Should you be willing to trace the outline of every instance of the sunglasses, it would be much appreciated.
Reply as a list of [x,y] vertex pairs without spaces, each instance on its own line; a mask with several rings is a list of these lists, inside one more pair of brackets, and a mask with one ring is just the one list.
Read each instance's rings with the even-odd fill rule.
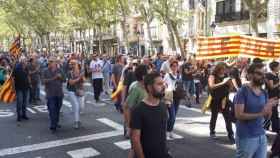
[[253,73],[259,76],[264,76],[264,73],[259,71],[256,71]]

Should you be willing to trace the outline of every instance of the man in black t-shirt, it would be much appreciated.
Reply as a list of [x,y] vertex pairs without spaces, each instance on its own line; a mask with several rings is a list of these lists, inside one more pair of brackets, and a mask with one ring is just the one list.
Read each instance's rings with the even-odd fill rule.
[[161,77],[159,73],[155,72],[152,72],[145,77],[144,82],[145,87],[147,91],[148,95],[144,100],[137,105],[132,108],[132,110],[130,126],[132,130],[131,135],[132,146],[136,157],[139,158],[169,158],[172,156],[169,156],[166,145],[166,140],[167,112],[167,107],[160,101],[164,96],[164,82]]
[[190,107],[191,107],[191,103],[194,95],[195,94],[195,90],[194,75],[196,73],[196,69],[193,66],[189,60],[188,62],[182,65],[182,80],[184,83],[184,87],[187,93],[187,106]]
[[[266,85],[268,92],[268,94],[269,98],[273,98],[278,97],[279,99],[280,92],[279,88],[280,88],[278,72],[279,72],[280,68],[279,62],[274,61],[270,63],[269,66],[271,70],[271,72],[266,74]],[[271,119],[272,125],[272,131],[278,133],[279,133],[280,130],[279,119],[278,105],[274,107],[273,106]],[[268,128],[270,127],[265,127]]]
[[20,62],[16,64],[15,68],[12,75],[14,80],[15,86],[16,96],[17,120],[19,123],[23,118],[23,120],[27,120],[30,118],[28,118],[26,113],[26,109],[28,102],[28,100],[27,100],[30,87],[30,80],[29,73],[27,67],[27,63],[26,58],[22,57],[20,58]]

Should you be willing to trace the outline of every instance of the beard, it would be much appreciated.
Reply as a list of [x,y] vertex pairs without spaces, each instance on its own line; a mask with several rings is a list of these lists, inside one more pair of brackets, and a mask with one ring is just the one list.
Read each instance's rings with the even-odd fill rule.
[[265,83],[264,78],[260,79],[254,79],[252,80],[255,85],[260,86],[261,86]]
[[162,99],[165,95],[164,90],[165,92],[164,88],[163,90],[159,92],[154,89],[152,94],[153,96],[154,97],[160,99]]

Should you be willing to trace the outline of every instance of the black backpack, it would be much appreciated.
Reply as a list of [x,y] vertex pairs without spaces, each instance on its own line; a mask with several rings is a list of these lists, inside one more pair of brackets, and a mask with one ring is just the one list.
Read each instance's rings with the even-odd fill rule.
[[169,75],[172,80],[176,80],[175,89],[175,91],[173,93],[174,98],[181,99],[185,98],[186,94],[186,92],[184,88],[184,84],[183,84],[182,80],[174,78],[172,74],[169,73]]

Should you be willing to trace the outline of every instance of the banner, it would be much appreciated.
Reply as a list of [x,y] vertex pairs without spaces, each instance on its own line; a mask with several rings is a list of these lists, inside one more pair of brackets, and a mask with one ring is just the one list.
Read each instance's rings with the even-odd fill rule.
[[261,38],[257,38],[249,36],[235,35],[237,36],[232,36],[210,37],[199,37],[197,43],[198,47],[196,57],[196,59],[200,60],[207,59],[212,59],[228,57],[247,57],[252,58],[256,57],[266,59],[280,58],[280,41],[270,40]]

